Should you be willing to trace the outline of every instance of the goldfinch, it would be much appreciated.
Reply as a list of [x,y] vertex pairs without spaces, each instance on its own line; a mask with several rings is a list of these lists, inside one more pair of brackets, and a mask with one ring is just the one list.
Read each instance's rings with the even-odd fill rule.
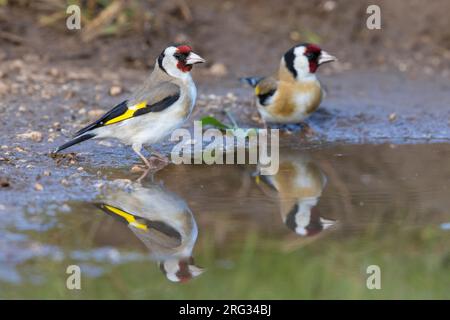
[[132,231],[143,243],[149,250],[150,258],[158,262],[160,269],[171,282],[185,282],[201,274],[205,270],[195,265],[192,253],[198,234],[197,224],[191,211],[185,202],[177,195],[155,184],[144,187],[140,184],[135,183],[131,185],[131,191],[110,190],[96,206],[109,215],[127,224]]
[[328,62],[334,61],[337,59],[323,50],[317,45],[304,43],[297,45],[286,52],[281,60],[277,76],[269,77],[257,77],[241,78],[241,81],[249,84],[253,87],[256,98],[256,104],[259,112],[263,120],[267,123],[274,123],[285,124],[298,123],[302,121],[316,110],[320,105],[323,95],[322,87],[315,74],[319,66]]
[[316,207],[319,199],[326,184],[326,177],[317,165],[307,156],[297,151],[282,149],[280,152],[280,164],[278,173],[272,176],[257,176],[257,182],[265,193],[276,197],[279,202],[280,211],[283,222],[287,227],[296,233],[301,236],[309,236],[314,235],[335,224],[334,220],[326,219],[322,217]]
[[193,65],[205,62],[203,58],[192,51],[191,47],[184,45],[176,47],[172,46],[167,47],[156,60],[154,69],[143,85],[139,88],[126,100],[120,103],[96,121],[75,133],[75,138],[59,147],[54,151],[56,153],[69,147],[89,139],[116,138],[126,145],[130,145],[146,165],[150,168],[148,160],[141,154],[142,144],[153,144],[159,142],[177,128],[190,116],[196,100],[196,87],[190,73]]

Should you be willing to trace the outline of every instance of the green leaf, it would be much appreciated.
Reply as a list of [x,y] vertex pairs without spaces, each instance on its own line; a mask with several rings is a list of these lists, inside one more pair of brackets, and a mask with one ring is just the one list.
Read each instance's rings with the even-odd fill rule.
[[231,127],[222,123],[222,122],[215,118],[211,116],[206,116],[201,119],[201,122],[203,126],[210,125],[216,128],[225,130],[226,129],[230,129]]

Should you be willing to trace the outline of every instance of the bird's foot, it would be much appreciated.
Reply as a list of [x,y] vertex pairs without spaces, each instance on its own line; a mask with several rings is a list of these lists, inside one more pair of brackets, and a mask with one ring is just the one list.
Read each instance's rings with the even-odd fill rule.
[[153,171],[157,171],[163,168],[169,164],[170,162],[169,158],[163,156],[161,157],[155,156],[157,155],[152,155],[148,160],[149,165],[149,169]]
[[136,173],[141,173],[140,177],[136,180],[136,182],[141,183],[143,179],[147,177],[150,173],[152,177],[154,175],[153,174],[165,167],[168,163],[160,161],[161,160],[155,157],[151,157],[147,162],[147,164],[143,165],[135,165],[131,168],[131,172]]
[[146,168],[141,175],[136,181],[136,182],[140,184],[144,178],[146,178],[150,171],[150,169],[148,168]]
[[301,130],[301,125],[299,124],[272,124],[271,123],[270,128],[275,129],[277,129],[283,132],[297,132]]
[[171,163],[170,162],[170,159],[166,156],[163,155],[159,153],[153,153],[149,159],[147,159],[151,162],[149,163],[154,162],[161,162],[167,164]]
[[148,159],[152,161],[153,161],[156,159],[160,161],[160,162],[169,163],[170,163],[170,159],[166,156],[160,153],[152,148],[148,147],[146,147],[146,149],[151,155],[152,156]]
[[134,165],[131,169],[130,171],[133,173],[141,173],[141,174],[137,180],[136,178],[136,182],[141,183],[142,180],[147,176],[150,171],[150,168],[146,165]]
[[151,156],[149,159],[149,161],[155,162],[156,161],[162,162],[162,163],[166,164],[166,165],[170,163],[170,159],[166,156],[162,154],[157,151],[156,151],[151,148],[146,149],[151,152]]
[[303,122],[302,125],[302,133],[307,137],[311,137],[315,135],[315,132],[307,123]]

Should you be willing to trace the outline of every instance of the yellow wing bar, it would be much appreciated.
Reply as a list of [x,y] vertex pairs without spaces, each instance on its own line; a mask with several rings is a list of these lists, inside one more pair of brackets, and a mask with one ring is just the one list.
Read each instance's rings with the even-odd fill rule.
[[122,217],[131,225],[135,227],[143,230],[146,231],[148,230],[148,227],[144,224],[137,222],[134,216],[124,211],[114,207],[108,205],[104,205],[109,211],[114,213]]
[[146,107],[147,103],[147,101],[143,101],[133,106],[128,107],[127,111],[119,116],[116,117],[106,122],[105,125],[107,125],[122,121],[133,117],[134,113],[138,110]]

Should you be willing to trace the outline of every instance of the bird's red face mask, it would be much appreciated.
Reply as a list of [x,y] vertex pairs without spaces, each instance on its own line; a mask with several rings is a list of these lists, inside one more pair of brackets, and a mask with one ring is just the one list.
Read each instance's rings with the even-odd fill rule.
[[308,59],[310,72],[315,73],[318,67],[322,64],[336,60],[336,58],[323,50],[318,46],[313,44],[306,45],[306,49],[304,53],[305,57]]
[[304,53],[305,57],[308,59],[310,72],[315,73],[319,65],[319,58],[321,54],[321,48],[315,45],[311,44],[306,47],[306,49]]
[[191,71],[193,65],[199,63],[203,63],[206,61],[201,57],[193,52],[191,47],[186,45],[180,45],[182,46],[178,46],[176,51],[173,56],[177,59],[177,68],[183,72],[187,72]]

